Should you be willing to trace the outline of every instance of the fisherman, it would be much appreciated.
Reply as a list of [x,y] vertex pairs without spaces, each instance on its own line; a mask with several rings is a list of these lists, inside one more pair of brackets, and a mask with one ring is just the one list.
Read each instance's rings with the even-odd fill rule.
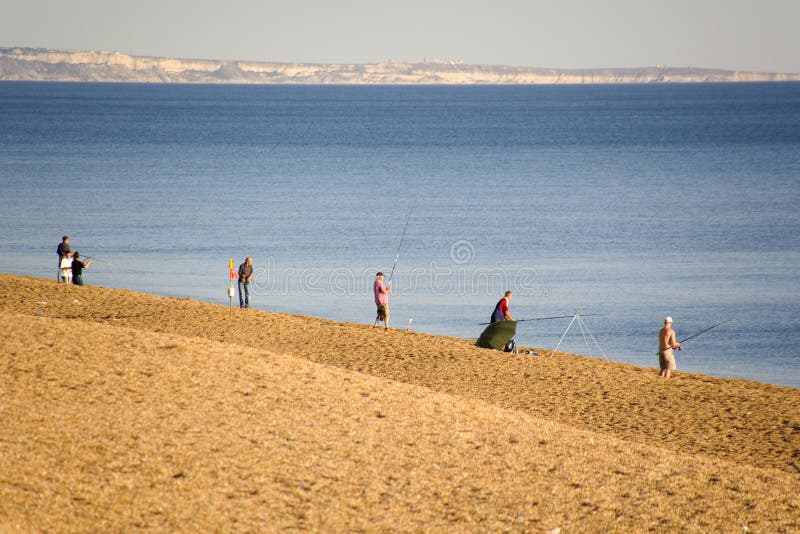
[[80,260],[80,254],[76,251],[73,255],[73,259],[71,265],[72,283],[76,285],[83,286],[82,273],[83,269],[88,268],[93,260],[88,259],[84,262]]
[[57,249],[58,259],[58,273],[57,280],[61,281],[62,277],[62,261],[67,253],[71,252],[71,248],[69,244],[70,238],[66,235],[62,237],[62,242],[58,245]]
[[250,281],[253,274],[252,261],[252,257],[247,257],[244,263],[240,264],[238,272],[238,285],[240,308],[250,308]]
[[490,321],[492,323],[504,320],[514,320],[514,319],[509,310],[509,305],[512,298],[512,291],[506,291],[504,296],[497,304],[491,316]]
[[[490,319],[490,323],[493,323],[501,321],[515,321],[509,310],[509,305],[512,298],[512,291],[506,291],[503,298],[497,303]],[[507,342],[503,350],[506,352],[510,352],[516,355],[516,342],[512,336]]]
[[672,371],[676,370],[675,360],[672,349],[681,350],[681,344],[677,341],[675,332],[672,328],[672,318],[668,315],[664,320],[664,327],[659,332],[659,365],[660,369],[659,376],[664,378],[669,379]]
[[383,284],[384,275],[381,271],[376,274],[376,279],[373,285],[374,295],[374,300],[377,307],[377,315],[372,328],[377,327],[380,321],[383,321],[385,326],[385,331],[389,331],[389,317],[390,315],[388,301],[388,294],[391,290],[391,286],[387,287]]
[[72,252],[66,252],[60,262],[60,276],[59,281],[68,284],[72,284]]

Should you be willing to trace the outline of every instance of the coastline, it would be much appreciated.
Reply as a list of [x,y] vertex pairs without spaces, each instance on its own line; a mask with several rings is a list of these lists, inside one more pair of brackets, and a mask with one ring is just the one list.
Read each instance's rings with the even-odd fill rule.
[[4,427],[0,432],[0,497],[9,504],[0,513],[0,523],[31,528],[218,528],[240,520],[239,528],[386,529],[448,528],[534,530],[571,527],[579,530],[638,529],[738,530],[787,531],[800,528],[800,389],[683,373],[668,381],[658,380],[656,370],[569,354],[534,358],[475,348],[470,340],[399,331],[384,333],[362,325],[255,310],[228,310],[228,306],[92,286],[62,286],[48,280],[0,273],[0,315],[11,330],[3,349]]
[[392,61],[364,64],[326,64],[177,58],[129,55],[118,52],[44,49],[24,47],[0,47],[0,80],[98,82],[222,84],[377,85],[533,85],[618,84],[742,82],[775,82],[800,81],[800,73],[755,72],[693,67],[646,66],[638,68],[603,68],[569,69],[470,64],[454,61]]

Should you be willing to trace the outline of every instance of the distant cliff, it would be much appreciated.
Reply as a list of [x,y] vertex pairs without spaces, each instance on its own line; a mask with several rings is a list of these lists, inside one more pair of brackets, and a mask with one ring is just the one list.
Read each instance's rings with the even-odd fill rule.
[[180,59],[126,55],[116,52],[73,51],[24,48],[0,48],[0,80],[109,82],[270,84],[582,84],[730,82],[800,81],[800,74],[761,73],[712,69],[660,67],[588,69],[555,69],[461,64],[453,62],[390,62],[367,64],[318,64]]

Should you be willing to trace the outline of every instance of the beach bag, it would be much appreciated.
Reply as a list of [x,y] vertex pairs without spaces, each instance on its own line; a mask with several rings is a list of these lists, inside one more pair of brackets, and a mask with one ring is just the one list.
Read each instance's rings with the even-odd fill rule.
[[506,344],[504,348],[504,352],[509,352],[513,354],[517,354],[515,339],[510,339]]

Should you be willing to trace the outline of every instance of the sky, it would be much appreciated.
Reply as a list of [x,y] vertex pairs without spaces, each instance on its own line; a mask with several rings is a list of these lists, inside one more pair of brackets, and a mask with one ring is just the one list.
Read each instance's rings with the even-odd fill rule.
[[687,66],[777,72],[800,72],[800,0],[459,0],[85,0],[0,0],[0,45],[115,51],[132,54],[190,58],[325,63],[366,63],[384,61],[461,60],[466,63],[563,68],[635,67],[659,65],[678,67]]

